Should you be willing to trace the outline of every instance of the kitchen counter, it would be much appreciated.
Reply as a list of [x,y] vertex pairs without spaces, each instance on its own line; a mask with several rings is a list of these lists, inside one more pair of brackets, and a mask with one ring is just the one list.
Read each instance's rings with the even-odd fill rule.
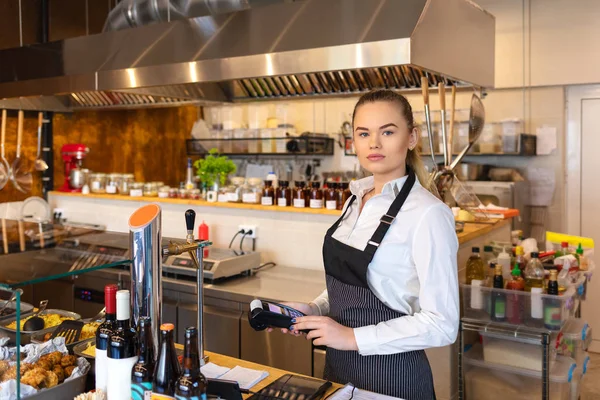
[[488,222],[483,223],[469,222],[465,223],[463,232],[457,234],[460,246],[470,241],[483,236],[493,231],[510,225],[512,219],[495,219]]

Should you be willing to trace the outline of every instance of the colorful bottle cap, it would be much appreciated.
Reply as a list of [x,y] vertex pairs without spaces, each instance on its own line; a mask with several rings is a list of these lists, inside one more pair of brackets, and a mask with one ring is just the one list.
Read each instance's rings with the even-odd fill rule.
[[160,329],[162,331],[171,331],[175,329],[174,324],[170,323],[163,323],[165,324],[161,324]]

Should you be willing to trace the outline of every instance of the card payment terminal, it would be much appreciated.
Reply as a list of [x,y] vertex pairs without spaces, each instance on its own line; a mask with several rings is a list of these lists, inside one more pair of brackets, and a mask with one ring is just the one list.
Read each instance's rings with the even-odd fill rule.
[[295,309],[282,304],[255,299],[250,304],[249,322],[252,328],[259,332],[270,327],[275,328],[284,328],[289,329],[292,324],[292,320],[293,318],[305,316],[305,314]]

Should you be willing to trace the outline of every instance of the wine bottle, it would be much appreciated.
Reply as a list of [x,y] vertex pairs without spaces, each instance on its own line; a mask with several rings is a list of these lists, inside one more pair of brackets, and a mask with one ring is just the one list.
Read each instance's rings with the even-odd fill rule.
[[173,331],[174,333],[174,325],[169,323],[160,325],[161,335],[161,339],[158,356],[154,372],[153,379],[152,399],[174,399],[175,385],[176,381],[180,375],[181,371],[174,344]]
[[109,338],[110,336],[116,328],[116,294],[118,290],[118,286],[115,284],[105,285],[104,291],[105,297],[105,311],[106,313],[105,320],[98,328],[96,332],[95,373],[95,386],[96,390],[100,389],[106,393],[107,357],[107,350]]
[[132,400],[144,400],[146,396],[150,396],[152,389],[152,385],[155,363],[151,326],[151,321],[150,317],[141,317],[138,323],[139,358],[133,368],[132,375]]
[[200,364],[198,346],[198,331],[196,327],[187,327],[185,334],[184,354],[183,365],[183,371],[175,385],[175,398],[178,400],[206,400],[207,396],[207,382],[206,378],[202,373],[200,369]]
[[135,329],[130,326],[130,294],[128,290],[121,290],[116,293],[117,313],[117,327],[109,338],[107,353],[107,365],[108,369],[107,378],[107,398],[111,400],[131,400],[132,369],[138,359],[138,344],[137,335]]

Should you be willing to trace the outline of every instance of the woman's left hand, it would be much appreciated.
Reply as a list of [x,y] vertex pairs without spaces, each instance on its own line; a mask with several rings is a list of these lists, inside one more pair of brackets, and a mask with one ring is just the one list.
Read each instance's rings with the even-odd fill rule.
[[358,350],[353,330],[352,328],[346,327],[336,322],[332,319],[328,317],[318,316],[297,317],[293,326],[293,332],[298,332],[304,330],[310,330],[306,337],[309,340],[313,340],[314,345],[319,346],[325,346],[339,350]]

